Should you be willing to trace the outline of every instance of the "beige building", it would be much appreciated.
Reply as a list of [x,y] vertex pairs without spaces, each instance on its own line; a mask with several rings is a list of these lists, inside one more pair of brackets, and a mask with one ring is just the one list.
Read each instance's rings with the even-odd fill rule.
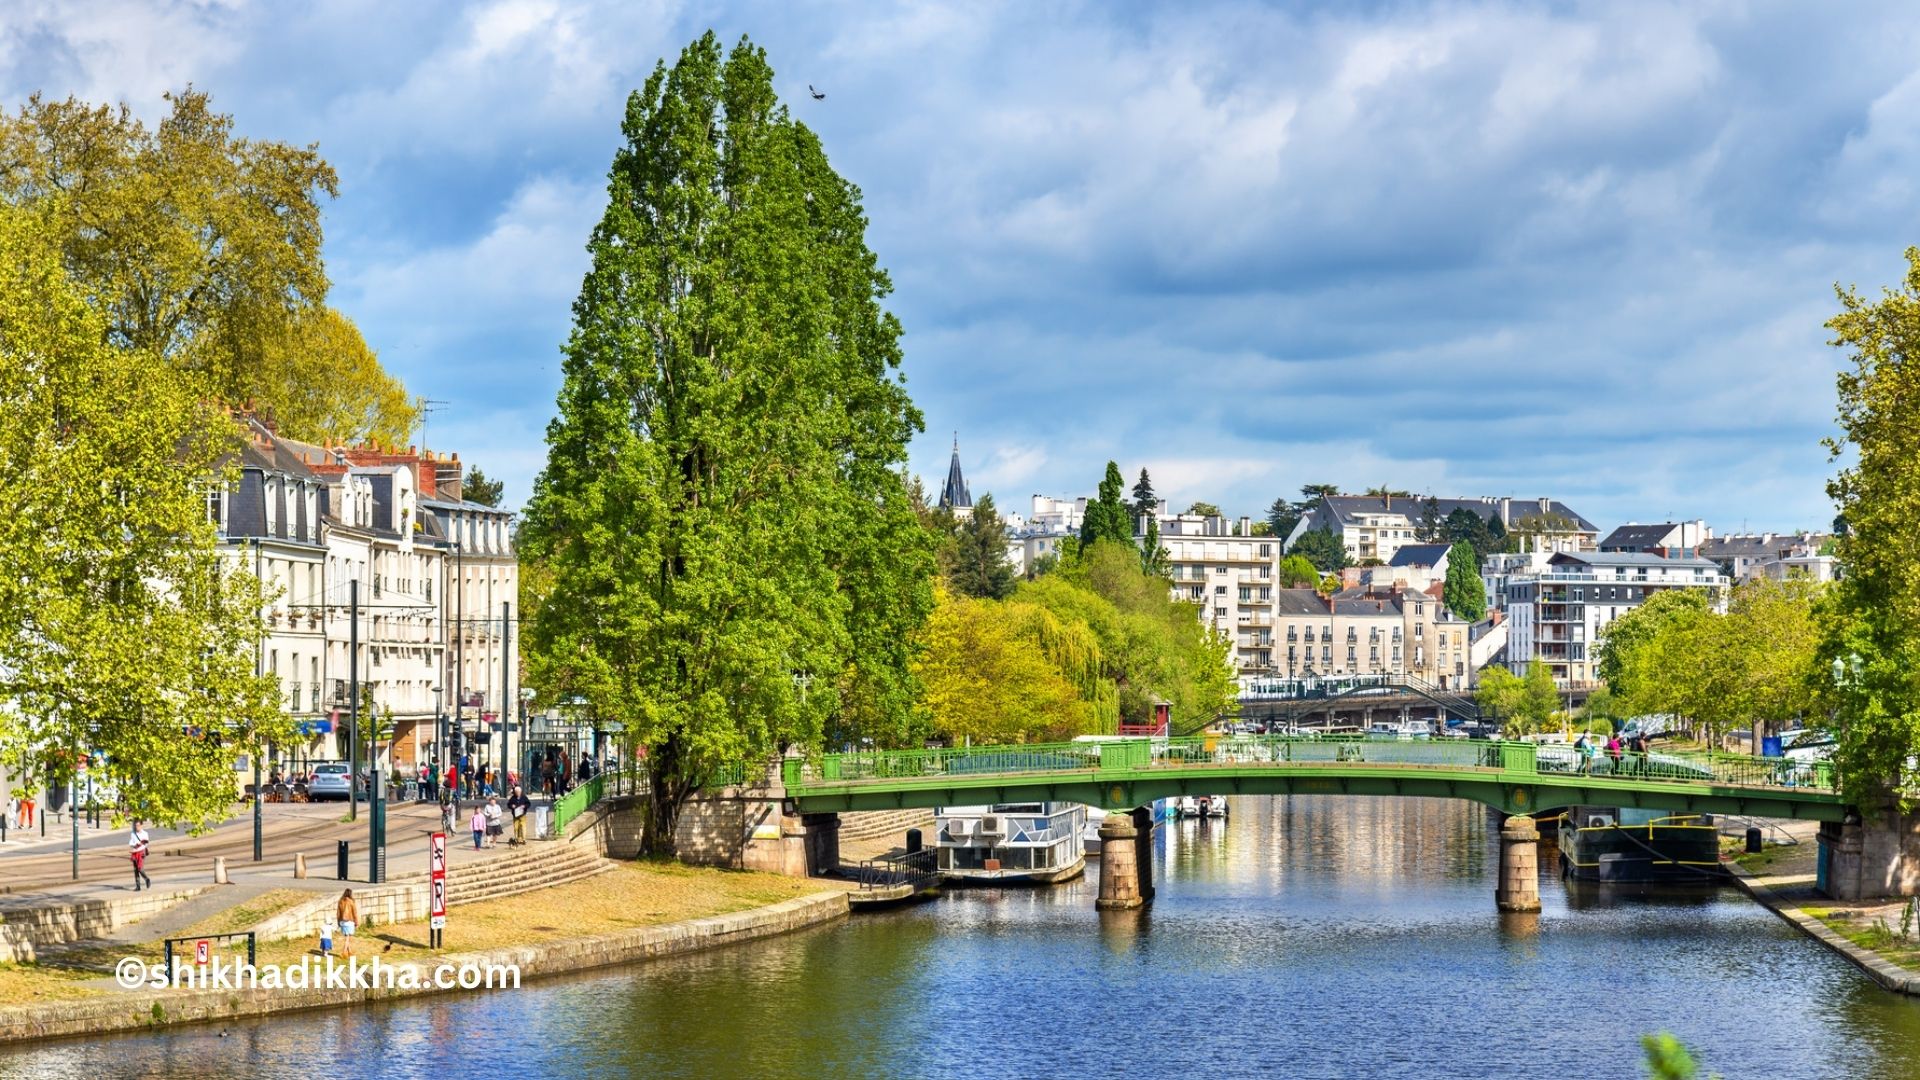
[[1346,590],[1328,597],[1309,589],[1285,589],[1275,592],[1275,672],[1288,678],[1360,675],[1404,675],[1444,689],[1464,689],[1471,686],[1473,666],[1469,654],[1469,624],[1449,613],[1439,599],[1424,592],[1401,590]]

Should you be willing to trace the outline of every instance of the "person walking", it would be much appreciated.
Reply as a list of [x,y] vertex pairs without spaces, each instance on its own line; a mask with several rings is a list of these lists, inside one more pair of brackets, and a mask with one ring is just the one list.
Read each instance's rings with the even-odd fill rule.
[[1606,750],[1611,762],[1611,771],[1615,774],[1619,774],[1621,764],[1623,747],[1617,733],[1610,735],[1606,745]]
[[526,844],[526,819],[531,807],[530,801],[517,785],[512,788],[511,795],[506,805],[513,822],[513,838],[510,843],[514,846],[520,846]]
[[469,822],[475,850],[480,850],[483,846],[483,841],[487,820],[484,807],[476,805]]
[[357,904],[354,899],[352,889],[348,888],[344,890],[336,905],[336,916],[344,955],[350,959],[353,955],[353,940],[358,922]]
[[496,847],[503,832],[503,813],[497,798],[489,796],[485,808],[487,843],[488,848]]
[[135,891],[141,891],[143,881],[147,889],[153,888],[151,878],[144,870],[144,862],[150,847],[150,837],[141,820],[136,818],[132,822],[129,840],[129,850],[135,884]]
[[1576,741],[1573,748],[1576,755],[1577,771],[1582,774],[1590,772],[1590,754],[1591,748],[1587,734],[1582,733]]

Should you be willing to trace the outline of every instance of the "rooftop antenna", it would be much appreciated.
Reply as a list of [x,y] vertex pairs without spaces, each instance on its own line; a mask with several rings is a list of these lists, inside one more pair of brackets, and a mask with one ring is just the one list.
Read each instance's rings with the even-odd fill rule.
[[421,454],[425,457],[428,446],[427,439],[427,417],[431,414],[448,405],[447,401],[435,399],[419,398],[417,402],[421,413],[420,432]]

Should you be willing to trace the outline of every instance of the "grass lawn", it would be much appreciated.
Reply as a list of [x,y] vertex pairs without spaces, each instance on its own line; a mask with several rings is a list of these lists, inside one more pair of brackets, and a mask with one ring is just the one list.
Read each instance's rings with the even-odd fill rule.
[[1908,969],[1920,970],[1920,924],[1910,928],[1911,937],[1901,937],[1898,915],[1868,918],[1858,912],[1842,909],[1803,907],[1803,911],[1819,920],[1831,929],[1856,945],[1874,952],[1882,958]]
[[105,988],[86,984],[97,977],[93,972],[64,970],[32,964],[0,963],[0,1005],[33,1004],[88,997],[107,992]]

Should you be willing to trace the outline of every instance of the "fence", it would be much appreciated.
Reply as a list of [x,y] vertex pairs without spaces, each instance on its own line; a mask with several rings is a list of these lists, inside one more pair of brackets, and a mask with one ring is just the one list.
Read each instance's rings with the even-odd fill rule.
[[1248,736],[1128,738],[1088,742],[850,753],[784,761],[785,781],[790,789],[845,783],[998,774],[1134,771],[1236,765],[1384,764],[1496,770],[1508,774],[1560,775],[1582,773],[1636,780],[1833,791],[1834,783],[1830,762],[1806,763],[1722,753],[1659,752],[1623,755],[1618,764],[1603,754],[1597,759],[1583,759],[1569,746],[1512,740],[1414,739],[1383,737]]
[[862,890],[887,889],[906,884],[916,893],[938,886],[939,880],[934,848],[924,848],[918,851],[895,854],[862,861],[856,869],[856,878]]
[[167,938],[163,940],[163,954],[166,971],[173,971],[176,943],[191,945],[195,958],[195,963],[199,963],[199,943],[208,942],[210,955],[212,942],[244,937],[246,943],[247,963],[252,966],[256,960],[256,938],[253,930],[233,933],[213,934]]

